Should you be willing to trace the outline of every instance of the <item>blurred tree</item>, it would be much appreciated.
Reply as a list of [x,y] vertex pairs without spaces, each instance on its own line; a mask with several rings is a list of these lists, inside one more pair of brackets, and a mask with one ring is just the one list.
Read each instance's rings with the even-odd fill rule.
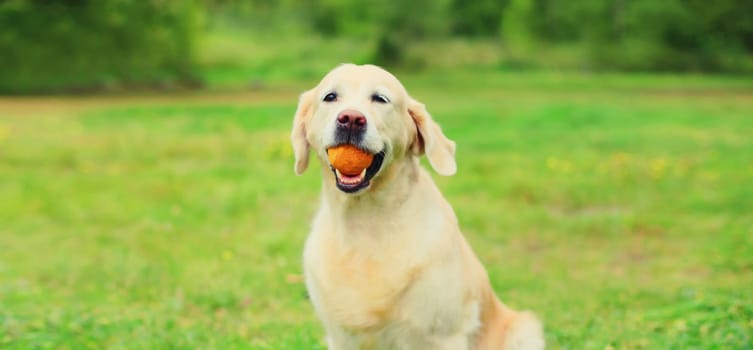
[[387,0],[346,1],[340,0],[306,0],[303,4],[304,18],[308,18],[312,28],[318,33],[328,36],[342,36],[356,38],[375,44],[373,59],[377,64],[394,65],[406,64],[405,51],[410,44],[424,39],[445,37],[449,34],[448,3],[444,1],[420,0],[411,1]]
[[581,65],[601,69],[640,70],[753,72],[753,0],[719,0],[712,2],[697,0],[570,0],[479,0],[470,2],[458,0],[375,1],[321,0],[0,0],[0,92],[32,92],[155,84],[170,85],[194,81],[196,43],[203,30],[203,15],[231,20],[232,25],[267,33],[272,30],[281,36],[313,33],[327,37],[345,37],[373,49],[372,61],[389,66],[401,65],[420,66],[423,58],[411,53],[410,46],[423,41],[437,41],[453,36],[489,38],[499,36],[511,59],[519,67],[541,62],[550,47],[573,47]]
[[424,0],[418,0],[406,2],[394,0],[390,0],[390,4],[383,9],[378,18],[377,43],[374,56],[376,63],[387,65],[394,65],[409,64],[415,66],[421,65],[421,62],[406,62],[405,52],[409,45],[422,40],[446,37],[449,31],[446,9],[446,3],[440,1]]
[[54,1],[32,0],[7,0],[0,3],[0,92],[37,92],[100,88],[109,86],[184,83],[191,80],[194,44],[200,27],[200,6],[196,1],[84,0],[64,0]]
[[501,25],[501,35],[504,43],[510,53],[513,61],[517,64],[530,54],[534,39],[532,32],[531,18],[535,17],[535,10],[531,0],[511,0],[511,2],[504,12]]
[[390,2],[395,0],[376,1],[372,0],[360,1],[325,0],[305,0],[301,9],[301,17],[307,20],[315,31],[326,36],[369,37],[375,33],[384,14],[388,10]]
[[477,36],[496,36],[498,32],[502,18],[503,13],[509,2],[508,0],[479,0],[475,1],[453,0],[450,4],[450,13],[449,17],[451,22],[452,32],[459,35],[472,37]]
[[[581,0],[565,2],[552,0],[512,0],[512,4],[506,8],[504,18],[519,23],[512,25],[503,23],[504,38],[509,39],[525,37],[520,33],[531,32],[535,41],[548,43],[584,45],[589,48],[587,57],[594,67],[606,69],[694,71],[718,71],[751,70],[750,61],[753,20],[753,2],[744,0],[723,0],[712,2],[696,0]],[[530,3],[529,11],[523,11],[525,3]]]

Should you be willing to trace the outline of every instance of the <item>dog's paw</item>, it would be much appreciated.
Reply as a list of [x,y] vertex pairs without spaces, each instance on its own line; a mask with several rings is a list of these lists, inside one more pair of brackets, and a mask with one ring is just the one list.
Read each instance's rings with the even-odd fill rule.
[[526,311],[517,315],[513,324],[511,324],[506,336],[504,350],[541,350],[545,348],[545,341],[541,323],[533,313]]

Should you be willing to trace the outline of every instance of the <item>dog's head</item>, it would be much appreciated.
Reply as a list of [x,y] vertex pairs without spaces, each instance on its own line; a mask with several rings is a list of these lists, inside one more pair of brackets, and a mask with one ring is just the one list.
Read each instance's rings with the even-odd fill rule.
[[[416,157],[425,154],[433,168],[440,174],[448,176],[455,173],[456,167],[454,156],[455,144],[445,136],[421,103],[411,98],[398,80],[390,73],[376,66],[344,64],[329,72],[316,87],[302,94],[295,114],[291,136],[295,157],[295,173],[302,174],[308,166],[309,153],[312,149],[324,166],[332,170],[335,185],[343,192],[356,193],[368,190],[372,181],[377,181],[382,172],[396,162],[409,157]],[[374,155],[372,163],[359,175],[350,176],[339,173],[328,161],[327,149],[348,143]]]

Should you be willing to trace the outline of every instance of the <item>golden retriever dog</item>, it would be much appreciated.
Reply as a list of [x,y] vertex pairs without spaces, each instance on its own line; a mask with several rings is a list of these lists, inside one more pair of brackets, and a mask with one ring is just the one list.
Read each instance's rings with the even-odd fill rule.
[[[447,177],[456,173],[455,144],[446,137],[422,104],[409,96],[397,78],[377,66],[345,64],[334,69],[313,89],[302,94],[294,119],[291,137],[295,156],[295,173],[302,174],[308,166],[309,154],[312,150],[321,163],[323,181],[321,202],[304,249],[305,282],[316,313],[326,329],[329,349],[486,349],[503,350],[543,349],[545,344],[540,323],[532,313],[511,310],[496,298],[485,270],[462,235],[455,214],[434,183],[429,173],[420,166],[419,157],[425,154],[434,171]],[[351,144],[373,155],[373,160],[360,174],[347,175],[336,170],[328,160],[327,149],[344,144]]]

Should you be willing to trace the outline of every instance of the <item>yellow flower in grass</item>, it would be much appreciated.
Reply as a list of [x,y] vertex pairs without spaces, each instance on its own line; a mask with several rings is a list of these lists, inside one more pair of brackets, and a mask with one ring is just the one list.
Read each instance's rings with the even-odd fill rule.
[[10,130],[6,127],[2,125],[0,125],[0,142],[4,141],[8,136],[10,134]]
[[548,168],[554,170],[556,167],[557,163],[557,159],[550,157],[546,159],[546,164]]
[[263,150],[263,154],[269,159],[285,159],[289,158],[293,156],[293,150],[289,138],[288,134],[280,134],[272,136],[267,142]]
[[654,180],[659,179],[663,177],[665,173],[667,166],[667,160],[663,158],[657,158],[650,161],[649,166],[649,174]]
[[547,167],[552,170],[565,173],[568,173],[574,170],[574,166],[571,162],[567,160],[559,159],[553,157],[549,157],[546,161]]
[[674,328],[679,331],[682,332],[683,332],[687,331],[688,327],[686,321],[682,319],[681,319],[674,321]]
[[227,261],[232,260],[234,257],[234,253],[228,250],[227,250],[222,253],[222,260]]

